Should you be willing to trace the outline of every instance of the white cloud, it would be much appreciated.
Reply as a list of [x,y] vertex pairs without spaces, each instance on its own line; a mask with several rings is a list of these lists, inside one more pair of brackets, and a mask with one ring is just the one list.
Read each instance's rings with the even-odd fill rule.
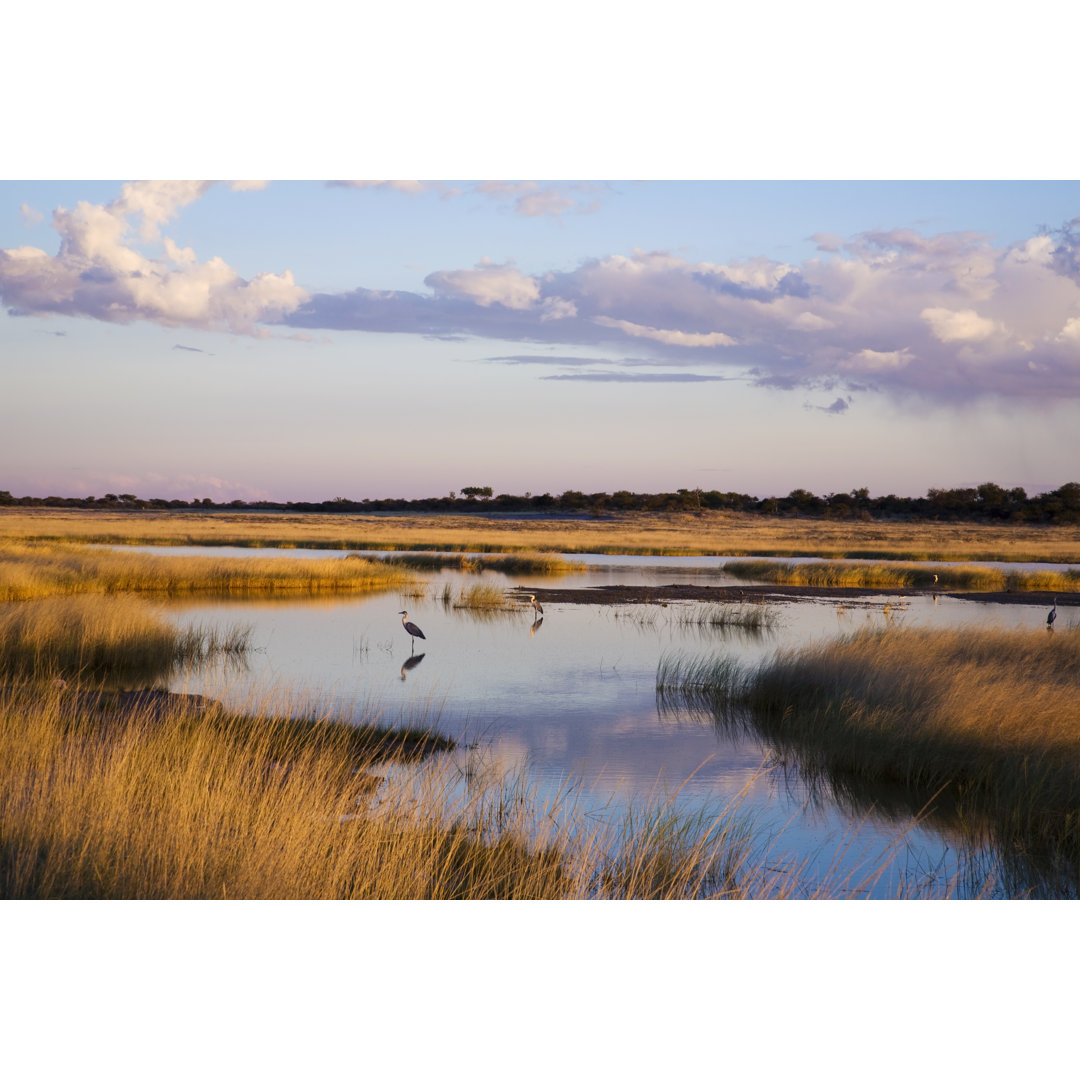
[[700,333],[661,329],[603,316],[596,316],[593,321],[602,326],[618,329],[631,336],[649,339],[665,344],[683,347],[710,347],[735,345],[735,340],[721,332]]
[[[597,207],[596,193],[600,190],[600,185],[586,184],[551,184],[543,185],[534,181],[484,181],[475,185],[474,191],[493,199],[512,201],[514,212],[522,216],[533,217],[551,216],[558,217],[567,212],[574,211],[588,213]],[[583,205],[577,196],[593,194],[594,200]]]
[[346,187],[357,189],[379,189],[392,190],[407,194],[419,194],[426,190],[428,185],[418,180],[344,180],[340,181],[331,181],[329,186]]
[[136,217],[143,241],[157,241],[160,227],[211,187],[208,181],[141,181],[123,185],[120,197],[106,206],[79,202],[73,211],[60,207],[53,213],[53,226],[62,241],[56,257],[36,248],[0,249],[0,295],[13,312],[20,314],[61,313],[123,323],[143,319],[166,325],[256,333],[256,323],[276,321],[296,309],[308,296],[287,271],[281,274],[261,273],[246,282],[218,256],[200,264],[193,249],[179,247],[167,236],[162,242],[164,257],[151,258],[130,245],[131,219]]
[[[102,209],[121,219],[134,215],[141,215],[141,234],[145,240],[157,238],[159,227],[175,216],[178,210],[201,197],[213,185],[213,181],[140,181],[123,184],[120,198]],[[88,205],[80,202],[80,206]]]
[[1080,317],[1071,317],[1065,324],[1055,340],[1059,342],[1065,342],[1080,345]]
[[999,325],[992,320],[982,317],[972,309],[955,311],[940,307],[927,307],[920,312],[920,317],[929,323],[932,332],[941,342],[972,341],[983,341],[999,331]]
[[550,297],[544,300],[542,307],[541,322],[574,317],[578,314],[577,306],[571,301],[555,297]]
[[803,311],[793,319],[790,325],[796,330],[811,331],[827,330],[835,328],[835,323],[821,316],[809,311]]
[[909,350],[905,348],[901,350],[885,352],[864,348],[846,360],[841,360],[837,366],[842,370],[863,373],[877,373],[893,371],[906,367],[911,363],[913,357]]
[[44,219],[44,215],[24,202],[20,207],[20,215],[25,226],[30,227],[38,224]]
[[540,300],[540,287],[536,279],[522,273],[510,264],[496,264],[485,258],[475,269],[433,273],[425,279],[425,284],[444,295],[468,299],[485,308],[497,304],[512,310],[526,310],[531,308]]

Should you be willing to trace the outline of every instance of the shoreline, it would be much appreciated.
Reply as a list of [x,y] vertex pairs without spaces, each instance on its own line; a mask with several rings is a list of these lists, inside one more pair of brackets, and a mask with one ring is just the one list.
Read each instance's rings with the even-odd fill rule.
[[987,603],[1021,604],[1048,607],[1056,601],[1059,607],[1080,606],[1080,594],[1055,593],[1034,590],[1027,592],[969,592],[923,589],[781,585],[706,586],[673,584],[662,586],[609,585],[568,588],[537,586],[517,590],[534,594],[539,602],[602,605],[629,604],[660,604],[688,600],[717,603],[797,602],[806,599],[837,600],[859,597],[947,596],[951,598]]

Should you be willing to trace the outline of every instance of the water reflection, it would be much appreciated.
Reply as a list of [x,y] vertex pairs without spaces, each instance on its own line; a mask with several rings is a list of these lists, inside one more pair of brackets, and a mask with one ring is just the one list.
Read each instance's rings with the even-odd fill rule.
[[425,652],[417,655],[413,655],[406,659],[402,665],[400,671],[400,677],[402,682],[406,681],[406,673],[417,667],[425,657]]
[[[657,713],[666,723],[702,723],[712,727],[722,743],[735,744],[753,735],[766,751],[765,762],[779,794],[792,805],[802,802],[804,812],[827,819],[839,809],[852,820],[871,822],[878,828],[890,827],[894,837],[903,838],[909,863],[919,863],[919,888],[937,896],[957,891],[964,895],[1073,899],[1080,895],[1080,849],[1074,797],[1066,795],[1064,801],[1050,791],[1004,790],[1001,786],[961,780],[929,783],[901,783],[878,777],[870,778],[853,772],[846,749],[838,757],[828,743],[814,741],[811,726],[804,727],[785,713],[782,721],[770,712],[733,704],[724,691],[713,694],[698,689],[682,693],[657,692]],[[939,840],[938,855],[932,855],[925,839],[930,834]]]
[[[976,811],[969,802],[957,809],[947,792],[904,797],[888,790],[862,791],[813,768],[793,747],[772,746],[751,723],[712,724],[657,710],[657,660],[670,649],[706,652],[721,648],[751,667],[775,652],[889,621],[918,626],[949,627],[995,624],[1036,628],[1046,624],[1046,608],[972,603],[944,595],[919,595],[900,601],[799,602],[773,605],[771,619],[733,618],[736,606],[687,603],[611,606],[546,603],[546,618],[539,617],[509,577],[486,570],[480,580],[504,597],[496,609],[458,607],[458,597],[477,583],[477,576],[442,570],[402,593],[341,597],[321,596],[299,602],[252,598],[207,602],[188,597],[170,607],[182,624],[228,625],[239,619],[253,627],[248,669],[239,672],[213,671],[174,681],[175,686],[243,705],[284,687],[293,701],[318,700],[336,715],[412,724],[430,722],[462,747],[453,757],[465,769],[473,742],[506,766],[523,769],[541,793],[562,791],[572,781],[587,811],[616,817],[629,803],[670,790],[690,810],[740,797],[757,828],[800,860],[837,847],[855,830],[860,854],[844,864],[850,871],[869,848],[880,853],[902,846],[904,868],[925,877],[931,867],[955,874],[960,847],[974,850],[990,826],[957,832]],[[620,581],[631,585],[676,580],[722,584],[716,559],[710,568],[628,567],[595,567],[573,586]],[[396,626],[410,614],[433,644],[430,653],[415,654],[415,638]],[[896,876],[883,879],[875,895],[891,895]],[[999,874],[1021,879],[1006,861]],[[407,678],[424,661],[423,678]],[[762,775],[763,759],[777,767]]]

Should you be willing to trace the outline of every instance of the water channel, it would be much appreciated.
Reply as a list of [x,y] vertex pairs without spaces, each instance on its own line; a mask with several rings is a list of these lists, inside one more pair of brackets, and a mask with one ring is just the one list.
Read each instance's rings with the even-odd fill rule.
[[[957,839],[946,825],[915,822],[918,808],[893,797],[842,805],[770,759],[769,748],[754,735],[721,730],[707,718],[658,707],[655,675],[662,656],[678,654],[695,657],[723,651],[751,663],[776,651],[887,623],[929,627],[986,626],[1038,628],[1046,622],[1042,607],[980,603],[923,593],[894,597],[772,604],[773,625],[760,630],[703,627],[685,617],[700,604],[636,605],[547,604],[541,621],[524,602],[507,614],[456,608],[452,599],[477,582],[512,590],[545,585],[580,588],[598,585],[737,584],[723,569],[724,559],[591,556],[584,573],[557,579],[513,578],[494,572],[424,571],[407,591],[298,601],[177,601],[169,609],[181,625],[244,625],[253,628],[247,666],[176,677],[169,689],[212,696],[237,706],[273,703],[326,709],[341,717],[433,726],[459,743],[455,756],[465,775],[467,758],[481,755],[486,767],[521,772],[542,798],[572,792],[575,808],[594,815],[621,815],[627,806],[667,797],[686,810],[716,812],[736,802],[778,866],[798,861],[808,884],[829,881],[838,896],[848,882],[879,897],[965,895]],[[342,559],[339,551],[200,548],[142,548],[153,553]],[[412,640],[402,627],[401,609],[424,630],[425,640]]]

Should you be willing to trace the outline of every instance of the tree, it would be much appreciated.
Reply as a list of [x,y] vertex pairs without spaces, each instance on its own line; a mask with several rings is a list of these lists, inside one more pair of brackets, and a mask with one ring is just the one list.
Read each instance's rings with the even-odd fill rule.
[[469,499],[474,499],[475,497],[490,498],[493,494],[493,488],[489,486],[466,486],[461,488],[461,493]]

